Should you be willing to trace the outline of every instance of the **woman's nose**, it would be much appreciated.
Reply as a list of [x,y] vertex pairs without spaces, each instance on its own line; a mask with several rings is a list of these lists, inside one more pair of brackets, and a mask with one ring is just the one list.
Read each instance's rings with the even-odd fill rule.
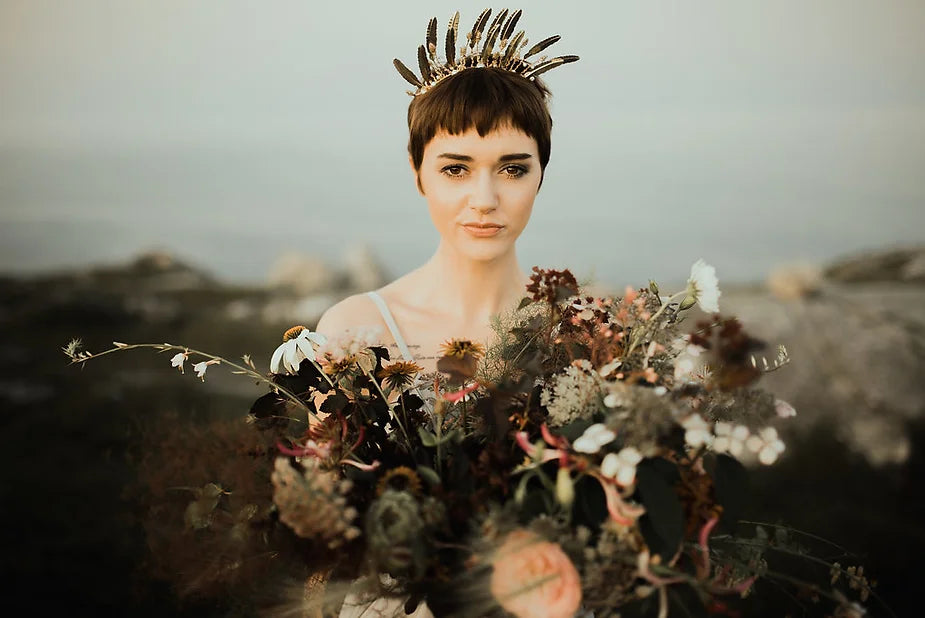
[[480,174],[475,180],[472,192],[469,198],[469,207],[480,212],[490,212],[496,209],[498,205],[498,198],[496,188],[490,174]]

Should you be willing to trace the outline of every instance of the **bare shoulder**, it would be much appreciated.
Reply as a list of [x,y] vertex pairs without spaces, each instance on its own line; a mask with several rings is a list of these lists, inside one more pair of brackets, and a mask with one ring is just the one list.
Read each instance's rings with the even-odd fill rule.
[[325,311],[321,317],[316,327],[316,331],[327,336],[336,336],[348,330],[379,325],[381,321],[378,311],[371,299],[365,294],[355,294],[340,301]]

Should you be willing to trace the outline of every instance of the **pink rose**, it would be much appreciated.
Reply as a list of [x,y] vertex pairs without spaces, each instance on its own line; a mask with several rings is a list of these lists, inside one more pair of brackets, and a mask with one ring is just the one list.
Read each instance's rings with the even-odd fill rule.
[[490,585],[492,595],[504,609],[520,618],[571,618],[579,608],[582,599],[580,579],[575,567],[558,544],[550,542],[527,530],[517,529],[509,534],[495,556]]

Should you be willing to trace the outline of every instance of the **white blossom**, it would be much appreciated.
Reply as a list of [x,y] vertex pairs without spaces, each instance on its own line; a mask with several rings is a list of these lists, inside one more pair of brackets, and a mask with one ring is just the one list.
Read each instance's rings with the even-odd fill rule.
[[312,332],[304,327],[297,335],[283,342],[273,353],[270,363],[270,371],[275,374],[281,374],[284,369],[287,374],[293,375],[297,374],[301,363],[304,359],[315,360],[316,356],[314,344],[322,345],[328,340],[325,336],[316,332]]
[[613,479],[620,485],[624,487],[632,484],[635,480],[636,468],[637,464],[642,460],[642,454],[633,446],[623,448],[619,453],[610,453],[605,456],[601,464],[601,474],[605,477]]
[[185,352],[181,352],[173,356],[171,360],[171,367],[177,367],[181,373],[184,373],[184,369],[183,364],[187,359],[189,355]]
[[699,357],[706,350],[702,346],[695,344],[690,344],[685,347],[685,352],[688,356],[693,357]]
[[598,370],[599,375],[605,378],[609,376],[612,372],[621,366],[622,361],[615,359],[603,366]]
[[221,363],[219,359],[211,359],[211,360],[200,362],[193,365],[193,368],[197,375],[204,382],[204,376],[208,367],[208,366]]
[[597,423],[588,427],[579,438],[575,440],[573,447],[575,451],[589,454],[598,452],[603,446],[611,442],[616,438],[616,434],[601,423]]
[[601,380],[589,362],[583,359],[567,367],[564,373],[556,374],[541,392],[540,403],[547,408],[549,425],[557,428],[579,418],[591,416],[600,407]]
[[743,425],[733,425],[727,422],[717,422],[714,428],[715,438],[712,445],[713,450],[718,453],[728,453],[735,457],[740,456],[744,449],[750,433],[748,428]]
[[785,445],[779,438],[776,429],[772,427],[768,427],[759,431],[759,433],[748,438],[746,444],[749,450],[757,454],[760,462],[765,465],[770,465],[774,463],[785,449]]
[[796,411],[794,407],[786,401],[779,399],[775,399],[775,410],[778,416],[782,418],[786,418],[796,416]]
[[686,358],[681,358],[676,361],[674,375],[677,380],[686,380],[693,374],[695,367],[693,359],[684,357]]
[[692,265],[690,277],[688,281],[688,295],[694,298],[704,312],[715,313],[719,311],[718,300],[721,294],[718,285],[715,268],[707,264],[700,258]]
[[705,445],[709,445],[712,441],[713,437],[710,426],[700,415],[695,413],[687,417],[681,423],[685,430],[685,440],[688,445],[695,448]]

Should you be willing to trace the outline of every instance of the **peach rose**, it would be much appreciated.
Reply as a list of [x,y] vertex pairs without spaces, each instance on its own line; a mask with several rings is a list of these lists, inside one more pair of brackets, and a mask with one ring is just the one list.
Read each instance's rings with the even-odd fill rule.
[[527,530],[517,529],[508,535],[494,558],[490,585],[492,595],[504,609],[520,618],[571,618],[579,608],[582,596],[579,576],[574,566],[558,544],[546,541],[541,537]]

